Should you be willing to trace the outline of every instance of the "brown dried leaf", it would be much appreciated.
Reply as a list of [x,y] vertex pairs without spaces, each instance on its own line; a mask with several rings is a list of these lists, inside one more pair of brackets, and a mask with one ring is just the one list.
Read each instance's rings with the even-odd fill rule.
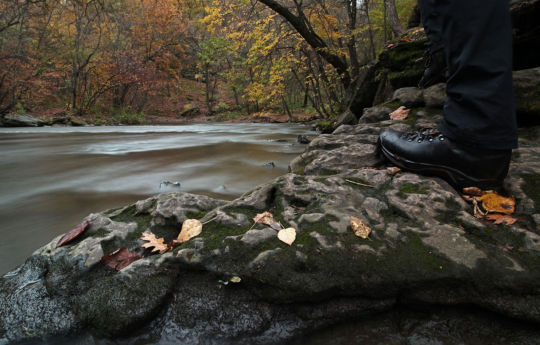
[[168,249],[166,244],[164,243],[164,239],[162,238],[156,238],[156,236],[151,232],[146,232],[142,234],[141,239],[144,241],[148,242],[141,245],[141,247],[146,248],[150,248],[154,247],[154,249],[152,249],[152,252],[158,252],[161,254],[165,253]]
[[480,196],[484,194],[484,191],[477,187],[467,187],[462,189],[463,194],[474,196]]
[[195,219],[188,219],[183,222],[181,231],[177,239],[180,243],[183,243],[194,237],[198,235],[202,232],[202,224],[199,220]]
[[486,219],[487,219],[494,222],[494,224],[500,224],[511,225],[515,223],[518,219],[505,214],[495,213],[490,214],[486,215]]
[[387,167],[386,170],[389,175],[394,175],[401,171],[401,169],[397,167]]
[[108,266],[118,271],[128,266],[133,262],[143,258],[143,256],[132,252],[127,248],[123,247],[110,254],[102,256],[101,261]]
[[56,246],[57,247],[59,247],[72,241],[79,236],[87,229],[90,224],[91,223],[87,220],[81,225],[71,230],[62,237],[58,242]]
[[253,219],[255,223],[262,223],[268,225],[275,223],[275,221],[272,214],[269,212],[266,211],[262,213],[256,215]]
[[476,198],[481,201],[483,209],[488,213],[497,213],[512,214],[515,209],[515,197],[505,197],[501,196],[496,193],[492,192],[486,192],[486,193]]
[[367,239],[370,233],[371,233],[371,229],[367,226],[364,224],[362,220],[354,216],[350,216],[350,225],[356,236],[363,238],[363,239]]
[[403,120],[407,118],[410,112],[410,110],[403,106],[400,107],[390,114],[390,119],[395,120]]
[[474,207],[474,217],[478,219],[484,219],[484,218],[486,214],[485,212],[481,210],[476,199],[474,199],[472,200]]
[[277,235],[278,239],[287,244],[290,245],[295,241],[296,237],[296,231],[295,229],[291,227],[292,228],[288,228],[280,230]]

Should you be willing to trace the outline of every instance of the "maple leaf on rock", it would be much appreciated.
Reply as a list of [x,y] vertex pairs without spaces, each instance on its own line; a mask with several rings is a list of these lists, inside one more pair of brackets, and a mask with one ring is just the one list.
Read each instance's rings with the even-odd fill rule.
[[143,258],[143,256],[132,252],[127,248],[123,247],[108,255],[104,255],[101,259],[102,262],[108,266],[118,271],[128,266],[133,262]]
[[168,249],[168,245],[164,243],[164,239],[162,238],[158,238],[151,232],[146,232],[141,235],[141,240],[148,242],[143,244],[142,243],[141,247],[149,249],[153,247],[154,248],[150,251],[153,252],[158,252],[161,254],[165,253]]
[[85,221],[83,224],[71,230],[63,236],[62,237],[58,242],[56,246],[57,247],[59,247],[72,241],[82,234],[88,227],[91,223],[89,221]]

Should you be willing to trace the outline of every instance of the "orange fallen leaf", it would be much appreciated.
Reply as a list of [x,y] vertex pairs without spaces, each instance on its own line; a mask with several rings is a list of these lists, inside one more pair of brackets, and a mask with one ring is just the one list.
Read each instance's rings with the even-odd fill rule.
[[164,239],[162,238],[156,238],[155,234],[151,232],[146,232],[142,234],[141,238],[142,240],[148,242],[141,245],[141,247],[145,248],[149,248],[149,249],[153,247],[152,252],[158,252],[161,254],[165,253],[168,249],[167,245],[164,243]]
[[72,241],[82,234],[88,227],[91,223],[89,221],[85,221],[83,224],[71,230],[63,236],[62,237],[58,242],[56,246],[57,247],[59,247]]
[[403,120],[407,118],[410,112],[410,109],[408,109],[404,106],[402,106],[400,107],[390,114],[390,119],[395,120]]
[[177,236],[177,241],[181,243],[185,242],[194,237],[198,235],[202,232],[202,224],[199,220],[195,219],[188,219],[183,222],[181,231],[178,237]]
[[505,214],[503,214],[497,213],[487,214],[486,219],[487,219],[494,222],[494,224],[500,224],[511,225],[515,223],[518,219]]
[[494,192],[486,192],[486,193],[476,198],[480,201],[484,210],[489,213],[497,213],[512,214],[515,209],[515,197],[505,197],[501,196]]
[[143,256],[132,252],[127,248],[123,247],[110,254],[102,256],[101,261],[108,266],[118,271],[128,266],[133,262],[143,258]]
[[369,227],[364,224],[362,220],[354,216],[350,216],[350,225],[356,236],[360,237],[364,239],[367,239],[372,230]]

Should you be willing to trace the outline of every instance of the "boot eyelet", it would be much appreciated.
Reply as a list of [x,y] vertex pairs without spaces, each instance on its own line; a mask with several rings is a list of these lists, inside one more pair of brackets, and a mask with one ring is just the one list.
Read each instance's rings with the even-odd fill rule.
[[412,139],[408,139],[408,142],[412,142],[413,140]]
[[420,139],[417,139],[419,140],[416,142],[420,143],[424,140]]
[[429,142],[433,142],[433,138],[431,138],[430,137]]
[[439,139],[440,141],[444,141],[445,139],[445,138],[441,136]]

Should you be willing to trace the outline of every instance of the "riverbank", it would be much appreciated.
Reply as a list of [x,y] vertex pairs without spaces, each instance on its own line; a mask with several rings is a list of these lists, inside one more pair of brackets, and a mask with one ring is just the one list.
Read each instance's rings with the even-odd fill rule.
[[[168,342],[194,344],[203,340],[210,344],[270,344],[291,339],[354,319],[368,328],[369,321],[397,310],[457,308],[458,315],[435,312],[427,325],[442,319],[441,324],[466,322],[492,335],[504,328],[519,336],[519,344],[537,344],[540,319],[540,249],[538,179],[540,172],[540,139],[538,126],[520,132],[520,148],[513,153],[511,170],[504,186],[504,193],[516,199],[515,224],[497,224],[476,218],[473,204],[467,203],[461,194],[441,179],[387,170],[376,150],[377,135],[387,128],[403,130],[435,124],[442,114],[417,107],[406,120],[389,120],[385,109],[372,109],[359,125],[342,125],[332,134],[320,135],[309,144],[304,152],[290,163],[290,172],[258,187],[231,201],[188,193],[169,193],[157,195],[120,208],[91,214],[80,221],[90,223],[82,237],[65,246],[56,248],[60,235],[35,252],[22,266],[0,279],[0,337],[7,341],[39,339],[85,332],[114,341],[134,342],[143,335],[148,343]],[[142,233],[151,232],[168,242],[176,237],[187,219],[198,219],[203,225],[200,235],[161,255],[143,247]],[[101,259],[123,247],[142,258],[124,267],[112,268]],[[404,313],[398,313],[402,324],[410,324],[409,328],[386,328],[398,342],[420,333],[423,323],[416,323]],[[295,228],[294,242],[281,242],[276,228]],[[372,231],[359,237],[353,230],[352,215]],[[269,211],[275,220],[255,223],[256,215]],[[444,331],[433,332],[432,342],[446,340]],[[484,313],[499,321],[485,323]],[[502,345],[507,340],[489,342]]]

